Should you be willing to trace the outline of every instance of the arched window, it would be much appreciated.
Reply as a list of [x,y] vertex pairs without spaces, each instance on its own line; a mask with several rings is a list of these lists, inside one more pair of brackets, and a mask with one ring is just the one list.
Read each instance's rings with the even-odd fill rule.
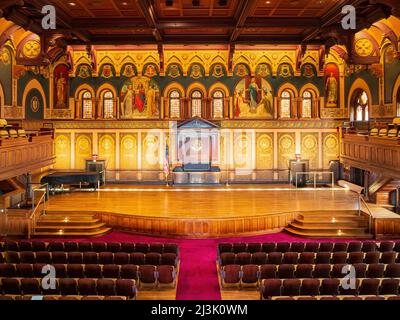
[[82,117],[85,119],[89,119],[93,117],[93,106],[92,95],[89,90],[82,93]]
[[173,118],[180,118],[181,98],[180,92],[176,90],[174,90],[169,93],[169,99],[170,113],[170,117]]
[[114,116],[114,102],[113,93],[110,91],[106,91],[103,96],[103,117],[106,119],[113,118]]
[[307,90],[308,91],[304,91],[302,99],[302,118],[311,118],[312,116],[312,104],[313,106],[312,96],[311,92]]
[[212,96],[212,106],[213,118],[221,118],[223,117],[224,101],[224,95],[222,91],[218,90],[219,91],[215,91]]
[[354,103],[355,101],[354,110],[354,120],[357,121],[368,121],[369,119],[369,105],[368,96],[366,92],[364,91],[359,91],[355,98]]
[[280,118],[290,118],[291,116],[291,95],[289,91],[288,90],[284,90],[281,95]]
[[191,99],[191,116],[194,117],[196,116],[201,117],[202,115],[202,94],[200,91],[196,90],[192,92]]

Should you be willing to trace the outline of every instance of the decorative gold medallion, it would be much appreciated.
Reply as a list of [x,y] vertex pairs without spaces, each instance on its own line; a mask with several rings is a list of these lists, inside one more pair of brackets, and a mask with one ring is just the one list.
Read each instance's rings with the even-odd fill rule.
[[362,57],[366,57],[371,55],[373,51],[373,46],[372,42],[368,39],[364,38],[357,40],[355,44],[355,50],[358,55]]
[[24,56],[28,58],[35,58],[38,56],[39,56],[41,50],[40,43],[39,41],[35,40],[28,40],[24,45],[22,51]]

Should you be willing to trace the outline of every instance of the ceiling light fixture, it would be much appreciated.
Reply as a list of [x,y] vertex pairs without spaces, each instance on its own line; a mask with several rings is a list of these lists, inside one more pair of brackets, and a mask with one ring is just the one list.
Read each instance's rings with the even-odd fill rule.
[[69,2],[69,4],[68,2],[69,6],[76,6],[76,3],[74,2]]

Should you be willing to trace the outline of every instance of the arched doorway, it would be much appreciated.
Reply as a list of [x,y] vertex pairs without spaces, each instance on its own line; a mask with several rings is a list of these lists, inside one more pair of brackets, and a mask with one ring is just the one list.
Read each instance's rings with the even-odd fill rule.
[[365,90],[359,89],[353,93],[353,95],[351,101],[351,120],[354,121],[369,121],[369,100],[368,95]]

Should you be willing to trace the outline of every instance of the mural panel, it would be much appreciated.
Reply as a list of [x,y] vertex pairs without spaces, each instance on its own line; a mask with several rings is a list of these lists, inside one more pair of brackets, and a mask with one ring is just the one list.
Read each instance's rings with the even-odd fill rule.
[[272,169],[273,167],[274,156],[273,133],[257,133],[256,138],[256,169]]
[[323,168],[329,168],[329,162],[332,160],[338,160],[339,158],[339,143],[337,134],[329,133],[323,133],[322,142],[323,140]]
[[318,133],[301,133],[301,158],[304,160],[309,160],[310,169],[317,169],[319,165],[319,158],[318,137]]
[[78,134],[76,135],[75,144],[75,169],[85,169],[85,161],[86,159],[90,159],[92,155],[92,135],[90,134]]
[[160,117],[160,90],[158,84],[153,79],[146,77],[133,77],[130,79],[125,81],[121,91],[121,95],[120,99],[121,103],[121,119],[138,119],[143,118],[152,119]]
[[123,170],[136,170],[137,168],[138,161],[137,138],[137,134],[123,134],[125,135],[121,135],[120,150],[120,169]]
[[160,140],[158,135],[151,133],[142,133],[142,169],[152,170],[156,170],[160,169],[160,162],[159,158],[160,154]]
[[240,169],[245,169],[252,168],[252,150],[251,139],[250,135],[249,135],[245,133],[240,133],[242,134],[235,134],[234,143],[234,151],[233,149],[234,156],[234,160],[235,168]]
[[115,169],[115,134],[99,134],[98,147],[99,158],[105,160],[105,165],[106,169]]
[[330,63],[326,65],[325,70],[325,106],[328,107],[338,107],[339,97],[339,69],[337,65],[332,63]]
[[55,169],[70,169],[71,167],[71,137],[69,133],[61,133],[55,135],[55,140],[54,142],[55,146],[56,162],[54,166]]
[[264,119],[273,118],[274,110],[274,102],[271,85],[264,79],[260,77],[245,77],[237,84],[234,93],[234,117],[247,119],[256,118],[260,118]]
[[54,102],[53,107],[59,109],[63,109],[68,107],[67,102],[69,88],[69,84],[68,69],[67,65],[61,64],[54,69],[54,92],[53,96],[54,98]]
[[293,133],[278,133],[278,168],[281,169],[289,169],[289,160],[294,159],[295,159],[296,146],[295,145],[295,134]]

